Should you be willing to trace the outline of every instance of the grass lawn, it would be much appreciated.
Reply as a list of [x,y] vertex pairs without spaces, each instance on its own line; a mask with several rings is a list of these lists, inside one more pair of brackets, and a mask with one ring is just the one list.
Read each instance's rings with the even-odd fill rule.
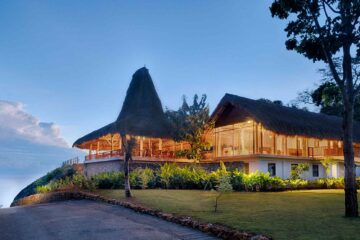
[[[220,198],[219,209],[217,213],[213,212],[214,198],[216,193],[207,191],[187,190],[133,190],[134,201],[151,208],[181,215],[191,216],[197,219],[209,222],[225,224],[240,229],[269,235],[277,239],[360,239],[360,219],[348,219],[343,217],[344,213],[344,190],[313,190],[303,191],[247,193],[243,192],[237,192],[226,194]],[[123,199],[124,194],[123,190],[100,190],[96,193],[112,198]]]

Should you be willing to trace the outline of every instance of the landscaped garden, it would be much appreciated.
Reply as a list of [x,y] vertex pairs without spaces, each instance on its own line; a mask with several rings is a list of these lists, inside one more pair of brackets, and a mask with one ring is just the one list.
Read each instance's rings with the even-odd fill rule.
[[[223,164],[217,171],[208,172],[197,165],[182,167],[175,164],[164,164],[159,169],[139,168],[131,171],[130,178],[134,197],[129,201],[154,209],[185,216],[190,216],[201,221],[224,224],[242,230],[268,235],[278,239],[360,239],[357,233],[360,226],[360,219],[347,218],[343,217],[344,213],[344,178],[322,179],[311,181],[300,179],[291,179],[283,180],[277,177],[270,177],[268,173],[245,174],[237,169],[227,170]],[[72,173],[59,179],[47,181],[45,185],[37,184],[36,191],[40,193],[44,192],[75,189],[94,192],[107,198],[125,200],[124,193],[124,176],[123,172],[103,173],[89,178]],[[218,191],[225,180],[228,189],[224,192]],[[216,198],[218,198],[217,212],[214,207]]]
[[[360,239],[359,229],[360,227],[360,219],[343,218],[344,212],[344,190],[308,190],[277,192],[235,192],[224,194],[219,201],[218,212],[214,212],[214,203],[217,193],[213,191],[187,190],[133,190],[134,198],[131,200],[147,207],[181,215],[190,216],[206,222],[220,223],[243,230],[265,234],[271,236],[275,239]],[[124,194],[123,190],[97,190],[96,192],[106,197],[118,199],[124,199]]]

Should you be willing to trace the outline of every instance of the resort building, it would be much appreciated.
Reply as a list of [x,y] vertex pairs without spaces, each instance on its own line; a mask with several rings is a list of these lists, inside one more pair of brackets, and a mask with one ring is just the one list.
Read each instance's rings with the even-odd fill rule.
[[[254,100],[226,93],[212,114],[211,119],[216,123],[212,134],[213,152],[213,161],[243,161],[245,171],[250,173],[255,171],[268,172],[273,176],[278,176],[285,179],[290,177],[291,169],[301,163],[309,163],[310,170],[305,172],[303,178],[310,179],[322,177],[337,177],[344,176],[344,163],[342,141],[342,118],[306,111],[295,108],[287,107],[264,100]],[[360,123],[354,122],[354,149],[356,162],[360,164]],[[329,175],[320,162],[325,158],[331,158],[331,163]],[[357,176],[360,172],[357,167]]]
[[73,147],[87,150],[89,154],[85,158],[84,165],[86,175],[93,175],[100,172],[113,171],[117,171],[121,169],[121,162],[124,158],[124,150],[120,133],[128,139],[132,138],[136,141],[132,155],[133,161],[146,163],[157,162],[165,162],[174,161],[188,163],[193,161],[186,159],[176,159],[175,152],[186,148],[189,144],[182,142],[176,142],[172,140],[171,133],[172,130],[164,114],[162,105],[148,71],[145,67],[138,70],[134,73],[130,84],[120,113],[117,119],[113,122],[80,138],[74,142]]
[[[259,171],[268,172],[273,176],[278,176],[285,179],[290,177],[291,169],[302,163],[309,163],[309,171],[304,172],[302,178],[311,179],[326,177],[337,177],[344,176],[344,163],[342,141],[342,118],[320,114],[283,106],[264,100],[254,100],[226,93],[211,115],[211,119],[215,124],[215,128],[204,137],[212,144],[212,150],[204,153],[200,164],[213,164],[217,165],[220,161],[241,168],[247,173]],[[177,162],[183,164],[192,163],[194,160],[178,158],[176,152],[190,147],[188,142],[174,142],[171,135],[172,130],[165,117],[161,102],[156,91],[150,75],[146,68],[141,68],[134,73],[120,113],[116,121],[86,135],[76,141],[72,146],[89,151],[84,161],[85,173],[90,176],[100,172],[113,171],[120,171],[124,156],[121,134],[128,139],[133,138],[136,142],[133,152],[133,165],[138,163],[142,166],[149,164],[161,164],[167,162]],[[354,122],[354,150],[356,163],[360,165],[360,123]],[[328,174],[320,161],[326,158],[331,159],[331,163]],[[357,175],[360,175],[360,168],[357,168]]]

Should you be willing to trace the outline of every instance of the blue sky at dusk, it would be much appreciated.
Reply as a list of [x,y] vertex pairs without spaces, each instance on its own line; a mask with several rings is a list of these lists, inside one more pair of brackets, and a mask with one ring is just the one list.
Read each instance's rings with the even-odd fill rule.
[[279,99],[287,103],[296,97],[297,92],[313,86],[320,77],[316,70],[321,66],[285,49],[284,23],[272,18],[268,9],[271,1],[262,0],[258,1],[133,1],[74,1],[70,0],[58,1],[19,1],[14,0],[0,2],[0,78],[1,100],[22,103],[28,112],[45,122],[53,122],[60,126],[61,135],[70,145],[79,137],[115,120],[120,110],[131,76],[137,69],[146,65],[153,79],[164,107],[178,108],[183,94],[191,96],[195,93],[206,93],[212,110],[226,92],[252,98]]

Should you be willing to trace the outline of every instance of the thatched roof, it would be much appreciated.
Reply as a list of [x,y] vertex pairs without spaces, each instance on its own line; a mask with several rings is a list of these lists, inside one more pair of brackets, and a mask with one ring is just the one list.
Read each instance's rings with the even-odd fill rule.
[[[241,121],[251,119],[262,124],[267,129],[279,134],[290,135],[295,135],[311,137],[323,139],[327,139],[342,140],[342,118],[323,114],[310,112],[294,108],[282,106],[265,100],[254,100],[230,94],[226,94],[217,106],[210,118],[214,120],[217,127],[235,123]],[[360,122],[354,122],[354,141],[360,142]]]
[[126,96],[120,113],[116,121],[88,134],[77,140],[72,146],[76,146],[88,141],[96,139],[110,133],[123,133],[136,136],[142,136],[160,138],[171,138],[171,133],[170,126],[164,114],[161,102],[157,93],[148,70],[144,67],[138,70],[133,74],[131,82],[126,94]]
[[126,94],[122,109],[115,123],[118,130],[127,134],[139,136],[158,137],[171,138],[170,131],[170,126],[164,114],[161,102],[157,93],[148,70],[144,67],[135,72],[133,75],[132,80]]
[[78,139],[73,143],[73,147],[76,146],[77,146],[85,142],[97,139],[108,134],[112,134],[117,133],[117,130],[115,126],[115,124],[114,122],[105,126],[90,133]]

